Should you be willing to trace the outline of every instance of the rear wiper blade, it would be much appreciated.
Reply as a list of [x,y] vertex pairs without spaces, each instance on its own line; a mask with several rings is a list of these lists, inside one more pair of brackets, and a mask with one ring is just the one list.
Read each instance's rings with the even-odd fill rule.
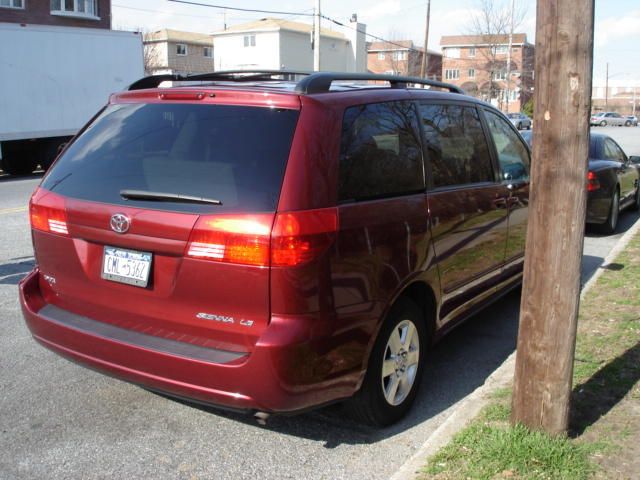
[[155,201],[170,201],[188,203],[197,203],[206,204],[223,205],[220,200],[194,196],[170,193],[139,190],[130,190],[126,189],[120,191],[120,196],[126,199],[131,199]]

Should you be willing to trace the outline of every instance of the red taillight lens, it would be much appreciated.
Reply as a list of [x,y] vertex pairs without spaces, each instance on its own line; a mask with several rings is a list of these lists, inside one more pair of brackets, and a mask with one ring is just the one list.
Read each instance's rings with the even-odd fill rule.
[[596,174],[594,172],[590,171],[589,171],[587,175],[587,191],[590,192],[600,189],[600,184]]
[[29,206],[31,227],[37,230],[63,235],[69,235],[64,204],[64,198],[60,196],[45,190],[38,189],[31,198]]
[[229,263],[263,266],[269,265],[269,242],[273,215],[269,214],[251,215],[203,216],[197,222],[192,232],[187,249],[187,256]]
[[274,223],[272,214],[204,216],[197,221],[191,234],[187,248],[187,256],[220,262],[258,266],[296,266],[311,261],[326,250],[333,242],[338,228],[337,208],[306,211],[281,213],[277,214]]
[[282,213],[277,214],[272,234],[271,249],[271,266],[296,266],[311,261],[322,253],[333,243],[338,227],[338,218],[337,209],[333,208],[305,211]]

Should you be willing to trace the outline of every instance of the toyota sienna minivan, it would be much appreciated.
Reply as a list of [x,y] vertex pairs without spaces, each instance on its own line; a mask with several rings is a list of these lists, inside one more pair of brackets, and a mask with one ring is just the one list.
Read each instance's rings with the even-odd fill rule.
[[297,412],[343,400],[360,421],[376,425],[389,425],[407,412],[416,396],[430,345],[446,332],[520,283],[527,221],[529,150],[510,121],[494,107],[468,96],[452,85],[405,77],[340,73],[221,72],[187,77],[164,75],[145,78],[116,94],[63,151],[30,199],[30,216],[36,267],[19,285],[24,317],[35,339],[49,349],[80,364],[170,396],[260,415]]

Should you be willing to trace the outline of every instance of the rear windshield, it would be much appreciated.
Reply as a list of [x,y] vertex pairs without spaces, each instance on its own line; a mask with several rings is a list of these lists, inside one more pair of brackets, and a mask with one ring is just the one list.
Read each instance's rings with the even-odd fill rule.
[[[92,124],[69,148],[46,177],[42,185],[46,189],[78,199],[153,209],[198,213],[275,211],[277,201],[299,111],[258,107],[180,104],[126,104],[108,106]],[[119,193],[123,190],[137,190],[185,195],[220,200],[219,205],[124,199]]]

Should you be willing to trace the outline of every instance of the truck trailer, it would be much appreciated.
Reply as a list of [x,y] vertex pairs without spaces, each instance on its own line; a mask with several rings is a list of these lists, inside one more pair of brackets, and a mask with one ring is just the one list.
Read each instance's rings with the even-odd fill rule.
[[39,167],[47,170],[64,144],[105,104],[110,94],[122,90],[144,74],[143,47],[141,33],[91,28],[64,27],[24,24],[0,23],[0,87],[0,168],[6,173],[17,175],[29,174]]

